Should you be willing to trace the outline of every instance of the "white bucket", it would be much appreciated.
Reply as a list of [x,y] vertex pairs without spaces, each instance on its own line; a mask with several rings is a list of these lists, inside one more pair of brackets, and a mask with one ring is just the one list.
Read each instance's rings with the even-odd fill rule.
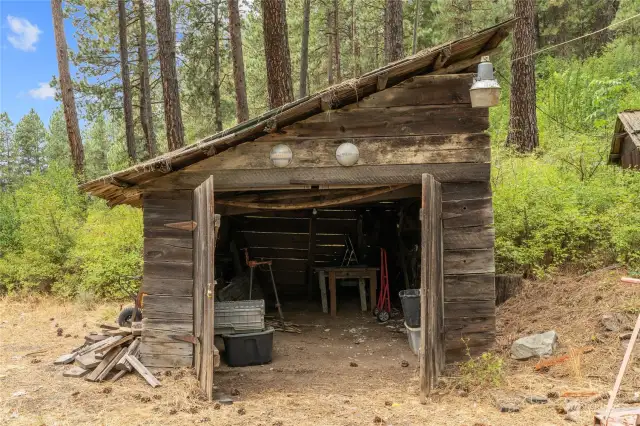
[[414,354],[418,355],[421,341],[421,327],[409,327],[405,322],[404,324],[407,330],[407,334],[410,348]]

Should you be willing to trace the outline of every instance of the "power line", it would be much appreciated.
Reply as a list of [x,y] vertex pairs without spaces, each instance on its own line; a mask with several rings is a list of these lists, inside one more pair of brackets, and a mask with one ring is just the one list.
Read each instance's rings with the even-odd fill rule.
[[640,17],[640,13],[632,16],[615,23],[613,23],[601,29],[580,36],[573,39],[550,46],[544,48],[527,55],[513,59],[511,62],[515,62],[538,54],[573,42],[596,34],[612,28],[623,24],[636,18]]

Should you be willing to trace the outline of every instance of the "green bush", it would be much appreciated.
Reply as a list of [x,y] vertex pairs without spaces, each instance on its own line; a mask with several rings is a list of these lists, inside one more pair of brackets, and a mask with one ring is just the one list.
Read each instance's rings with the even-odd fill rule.
[[122,297],[127,295],[127,288],[120,288],[128,281],[122,277],[133,276],[140,276],[142,272],[142,258],[143,234],[141,210],[125,206],[118,206],[110,210],[104,202],[97,202],[90,207],[86,222],[78,232],[76,244],[70,253],[70,265],[69,270],[76,272],[67,278],[57,290],[62,293],[74,293],[79,290],[93,292],[101,296],[116,297]]

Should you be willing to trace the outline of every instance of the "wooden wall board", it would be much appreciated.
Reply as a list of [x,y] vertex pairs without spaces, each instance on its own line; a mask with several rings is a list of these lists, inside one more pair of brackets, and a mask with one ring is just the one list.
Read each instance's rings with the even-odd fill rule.
[[[147,294],[144,298],[144,315],[140,351],[141,360],[148,367],[191,366],[193,349],[191,344],[168,341],[167,334],[191,334],[193,319],[193,279],[192,232],[166,227],[167,224],[190,220],[192,215],[192,191],[177,191],[165,192],[160,191],[143,195],[144,246],[143,289]],[[162,339],[157,338],[159,334],[166,334]]]
[[458,301],[464,301],[495,300],[495,290],[494,275],[490,273],[486,274],[445,275],[445,301],[449,302]]
[[193,292],[193,279],[187,279],[157,278],[156,277],[144,276],[143,277],[142,291],[151,295],[163,295],[186,296],[192,296]]
[[375,93],[358,102],[357,106],[361,108],[378,107],[419,106],[445,104],[470,104],[470,96],[469,89],[473,81],[473,74],[448,74],[443,75],[426,75],[413,77],[383,91]]
[[446,134],[482,132],[488,128],[488,110],[484,108],[474,108],[464,105],[439,105],[435,106],[420,106],[381,108],[346,108],[312,116],[305,120],[299,121],[278,131],[255,140],[266,141],[293,139],[308,137],[320,138],[342,136],[342,137],[395,136],[399,134],[406,135]]
[[493,227],[489,226],[470,226],[472,227],[454,228],[445,228],[443,235],[444,250],[467,249],[475,249],[490,248],[494,247],[495,231]]
[[490,273],[495,273],[494,254],[493,248],[489,249],[476,249],[454,250],[446,250],[444,253],[444,267],[445,275],[477,274]]
[[445,228],[452,228],[493,224],[493,216],[492,199],[488,197],[486,198],[455,200],[447,201],[443,202],[443,224]]
[[370,185],[418,184],[422,173],[433,174],[440,182],[461,182],[488,181],[490,176],[490,163],[484,163],[453,163],[388,165],[372,166],[368,165],[347,167],[288,168],[262,170],[244,169],[230,170],[192,171],[186,169],[158,179],[151,184],[140,184],[141,189],[152,191],[159,188],[168,189],[178,189],[193,188],[208,175],[214,175],[217,190],[222,191],[239,190],[239,191],[267,189],[275,187],[285,188],[291,185]]
[[273,147],[285,141],[294,154],[288,168],[307,168],[339,166],[336,157],[336,150],[342,143],[351,143],[357,146],[359,151],[359,159],[356,165],[386,165],[440,163],[490,162],[490,144],[489,135],[481,133],[460,134],[377,137],[358,138],[354,137],[341,137],[330,139],[305,139],[290,141],[275,140],[266,142],[256,141],[243,144],[200,162],[186,169],[191,172],[200,171],[248,169],[277,169],[270,160],[269,155]]

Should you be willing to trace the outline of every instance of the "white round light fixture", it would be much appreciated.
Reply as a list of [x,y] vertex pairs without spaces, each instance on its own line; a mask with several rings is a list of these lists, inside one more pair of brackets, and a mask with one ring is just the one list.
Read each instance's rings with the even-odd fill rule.
[[292,159],[292,151],[286,144],[280,144],[273,147],[270,152],[269,157],[273,165],[277,167],[282,168],[287,166],[291,163]]
[[339,164],[346,166],[351,166],[357,163],[359,159],[359,151],[356,145],[352,143],[343,143],[337,148],[336,153],[336,158]]

